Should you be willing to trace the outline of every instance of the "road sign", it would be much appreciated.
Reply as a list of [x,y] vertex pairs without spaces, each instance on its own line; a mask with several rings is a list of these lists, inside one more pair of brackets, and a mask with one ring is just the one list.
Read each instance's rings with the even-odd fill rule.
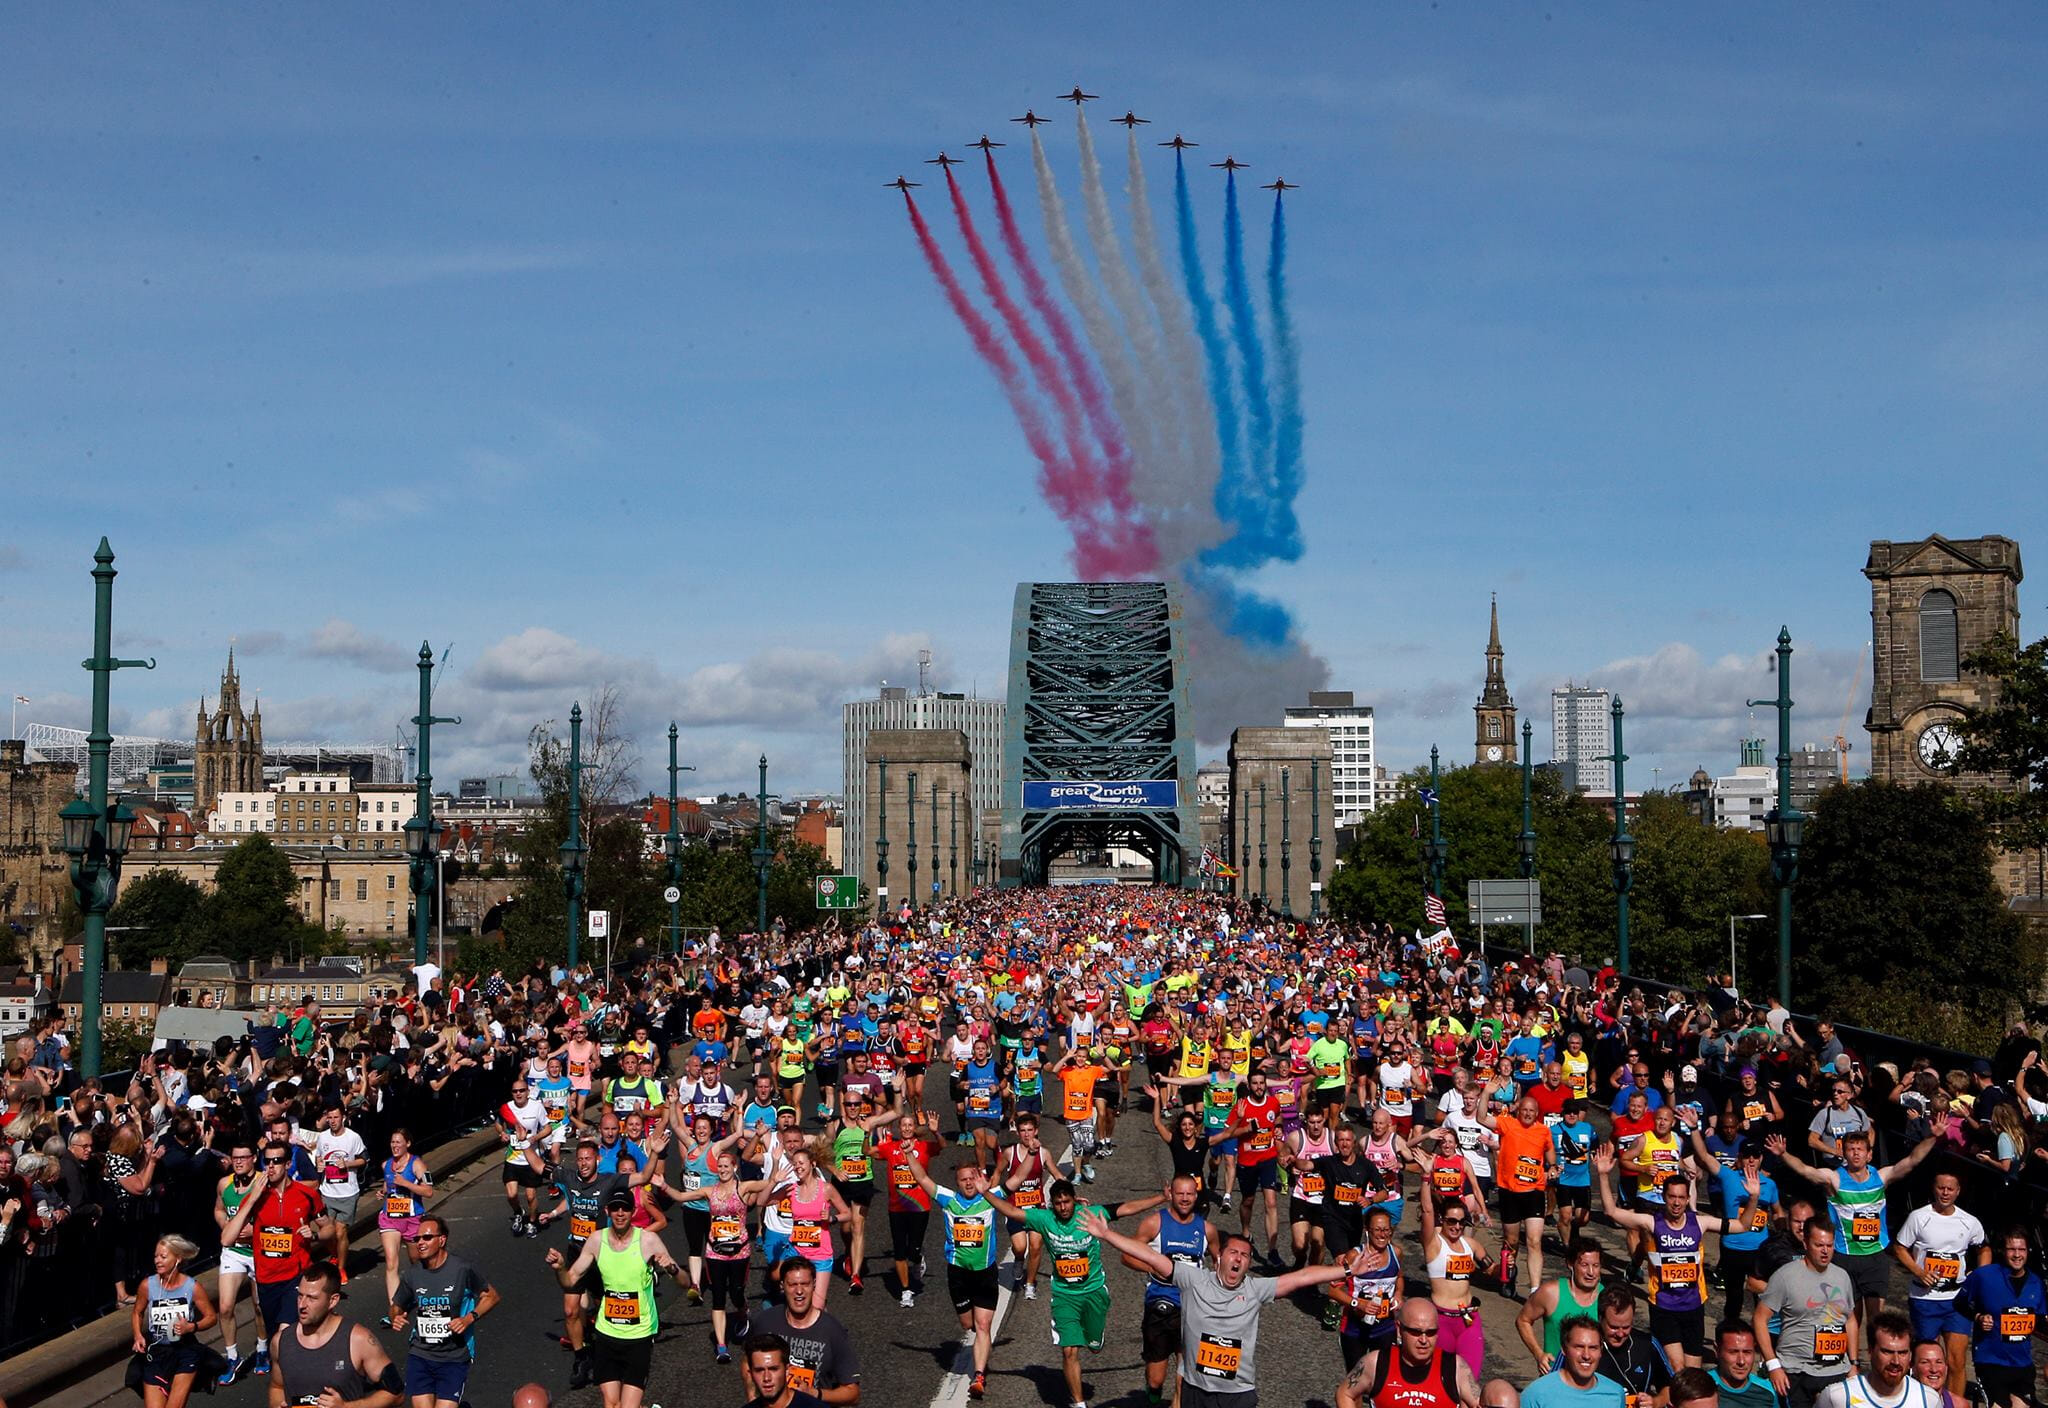
[[679,903],[682,893],[679,887],[671,885],[664,889],[663,894],[664,902],[671,904]]
[[608,937],[610,912],[601,910],[591,910],[588,915],[588,938],[597,939]]
[[851,875],[820,875],[816,882],[816,907],[821,910],[851,910],[858,907],[859,878]]
[[1472,923],[1480,927],[1495,925],[1532,925],[1542,923],[1540,883],[1536,878],[1510,878],[1506,879],[1476,879],[1468,881],[1468,909]]

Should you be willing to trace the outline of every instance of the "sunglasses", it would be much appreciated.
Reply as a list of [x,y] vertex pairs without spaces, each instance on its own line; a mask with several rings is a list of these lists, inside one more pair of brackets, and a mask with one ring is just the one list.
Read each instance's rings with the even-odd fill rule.
[[281,1167],[289,1165],[289,1159],[264,1158],[263,1163],[268,1166],[274,1166]]
[[1402,1333],[1420,1337],[1437,1337],[1440,1332],[1436,1327],[1420,1328],[1403,1325],[1399,1327]]

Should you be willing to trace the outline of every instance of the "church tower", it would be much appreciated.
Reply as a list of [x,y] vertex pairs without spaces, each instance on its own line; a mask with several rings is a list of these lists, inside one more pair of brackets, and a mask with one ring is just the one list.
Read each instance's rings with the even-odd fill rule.
[[1497,595],[1492,602],[1489,642],[1486,651],[1486,673],[1484,685],[1476,704],[1475,762],[1482,764],[1517,763],[1516,708],[1505,684],[1502,647],[1499,637]]
[[197,715],[194,760],[195,812],[201,826],[222,793],[263,791],[263,751],[260,703],[251,711],[244,711],[240,696],[240,683],[231,647],[221,682],[218,708],[210,713],[202,695]]

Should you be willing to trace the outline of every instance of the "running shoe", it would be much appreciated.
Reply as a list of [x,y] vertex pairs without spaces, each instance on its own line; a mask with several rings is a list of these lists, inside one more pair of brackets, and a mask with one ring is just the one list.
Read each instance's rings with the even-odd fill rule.
[[225,1387],[233,1385],[247,1369],[247,1362],[239,1357],[225,1360],[227,1366],[218,1377],[216,1386]]
[[719,1364],[728,1366],[731,1362],[731,1354],[726,1344],[717,1344],[715,1351],[715,1361]]
[[702,1305],[702,1295],[700,1289],[693,1284],[686,1293],[688,1303],[693,1306]]
[[248,1373],[262,1377],[270,1373],[270,1364],[267,1347],[259,1346],[251,1358],[248,1368]]
[[1028,1301],[1035,1301],[1037,1298],[1035,1281],[1025,1283],[1023,1291],[1023,1298]]
[[516,1238],[524,1235],[526,1227],[526,1220],[520,1212],[515,1211],[511,1214],[510,1223],[510,1235]]
[[985,1373],[977,1372],[972,1378],[968,1390],[968,1394],[971,1399],[979,1400],[985,1397],[986,1390]]
[[860,1275],[856,1272],[852,1272],[847,1275],[848,1289],[849,1294],[856,1295],[863,1294],[864,1284]]
[[905,1309],[914,1307],[916,1298],[914,1291],[905,1288],[899,1296],[899,1305]]

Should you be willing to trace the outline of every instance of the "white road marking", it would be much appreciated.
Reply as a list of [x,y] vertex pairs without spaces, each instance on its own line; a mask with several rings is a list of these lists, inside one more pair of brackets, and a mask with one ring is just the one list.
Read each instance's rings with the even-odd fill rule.
[[[959,1346],[953,1370],[946,1375],[931,1402],[930,1408],[956,1408],[968,1402],[968,1392],[973,1374],[973,1347],[970,1343]],[[1014,1296],[1012,1283],[1017,1277],[1000,1275],[1000,1267],[1020,1267],[1013,1250],[1006,1249],[1004,1257],[999,1266],[999,1291],[990,1331],[992,1354]]]

